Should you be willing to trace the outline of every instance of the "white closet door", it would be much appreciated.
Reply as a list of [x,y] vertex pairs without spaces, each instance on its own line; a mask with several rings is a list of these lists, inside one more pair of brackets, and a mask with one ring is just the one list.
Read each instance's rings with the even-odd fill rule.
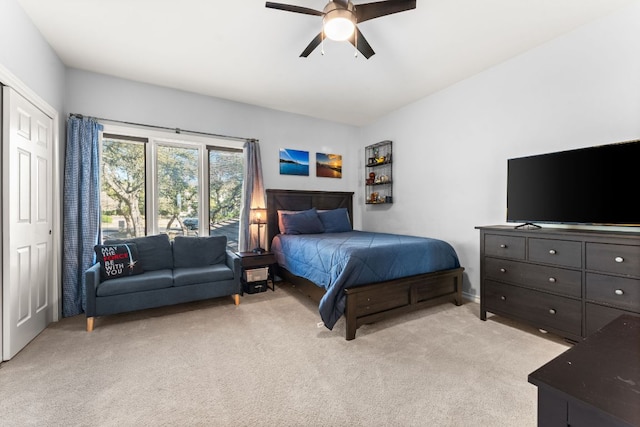
[[46,327],[54,309],[51,296],[52,272],[52,213],[53,123],[51,118],[9,87],[3,87],[3,140],[2,155],[3,269],[3,315],[2,354],[3,360],[9,360],[25,346]]

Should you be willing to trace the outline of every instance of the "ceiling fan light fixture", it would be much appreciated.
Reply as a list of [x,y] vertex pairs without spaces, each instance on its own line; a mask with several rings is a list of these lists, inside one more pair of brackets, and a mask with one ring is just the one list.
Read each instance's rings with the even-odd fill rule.
[[348,9],[338,8],[331,8],[332,1],[325,10],[325,14],[323,22],[323,29],[326,37],[336,41],[344,41],[350,38],[354,32],[356,24],[355,14],[353,12],[353,7],[350,2],[349,5],[352,7]]

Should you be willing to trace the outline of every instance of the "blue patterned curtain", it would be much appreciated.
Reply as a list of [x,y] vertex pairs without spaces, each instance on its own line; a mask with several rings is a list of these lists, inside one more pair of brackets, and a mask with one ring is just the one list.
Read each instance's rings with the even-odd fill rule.
[[[239,251],[248,251],[254,246],[268,247],[270,242],[265,245],[252,245],[252,235],[249,222],[251,208],[266,208],[265,199],[265,194],[262,176],[262,166],[259,146],[257,141],[247,141],[244,145],[244,176],[242,206],[240,216],[240,228]],[[261,239],[265,238],[267,233],[262,233]],[[254,240],[257,239],[257,235]]]
[[78,315],[84,311],[86,301],[84,272],[94,263],[94,246],[98,243],[100,219],[99,156],[99,132],[103,127],[92,118],[80,118],[71,116],[68,120],[65,159],[63,203],[63,269],[62,273],[63,301],[63,317]]

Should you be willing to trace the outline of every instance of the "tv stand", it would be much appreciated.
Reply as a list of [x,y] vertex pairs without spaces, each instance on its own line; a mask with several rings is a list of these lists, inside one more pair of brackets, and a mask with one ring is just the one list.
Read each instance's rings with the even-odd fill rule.
[[514,229],[541,229],[542,227],[533,223],[529,222],[526,222],[526,223],[515,226]]

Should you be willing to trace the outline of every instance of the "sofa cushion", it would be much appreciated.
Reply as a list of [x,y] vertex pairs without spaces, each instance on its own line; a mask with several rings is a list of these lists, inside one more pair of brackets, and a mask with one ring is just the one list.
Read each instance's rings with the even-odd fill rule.
[[173,286],[173,277],[172,270],[168,269],[151,271],[140,275],[122,277],[101,282],[98,286],[96,293],[99,297],[133,293],[136,292],[167,288]]
[[180,268],[174,269],[173,276],[174,286],[183,286],[195,284],[219,281],[234,279],[234,275],[232,270],[224,264],[216,264],[202,267]]
[[194,237],[176,236],[173,245],[173,263],[175,268],[183,268],[200,267],[217,264],[224,264],[226,260],[226,254],[227,236]]
[[170,241],[166,234],[155,235],[126,239],[120,239],[108,240],[103,243],[107,245],[121,243],[136,243],[140,260],[144,272],[173,268],[173,255]]
[[124,243],[126,244],[104,245],[96,245],[94,248],[97,260],[100,264],[101,276],[101,280],[114,279],[120,277],[140,274],[143,272],[142,265],[139,260],[137,245],[133,243]]

